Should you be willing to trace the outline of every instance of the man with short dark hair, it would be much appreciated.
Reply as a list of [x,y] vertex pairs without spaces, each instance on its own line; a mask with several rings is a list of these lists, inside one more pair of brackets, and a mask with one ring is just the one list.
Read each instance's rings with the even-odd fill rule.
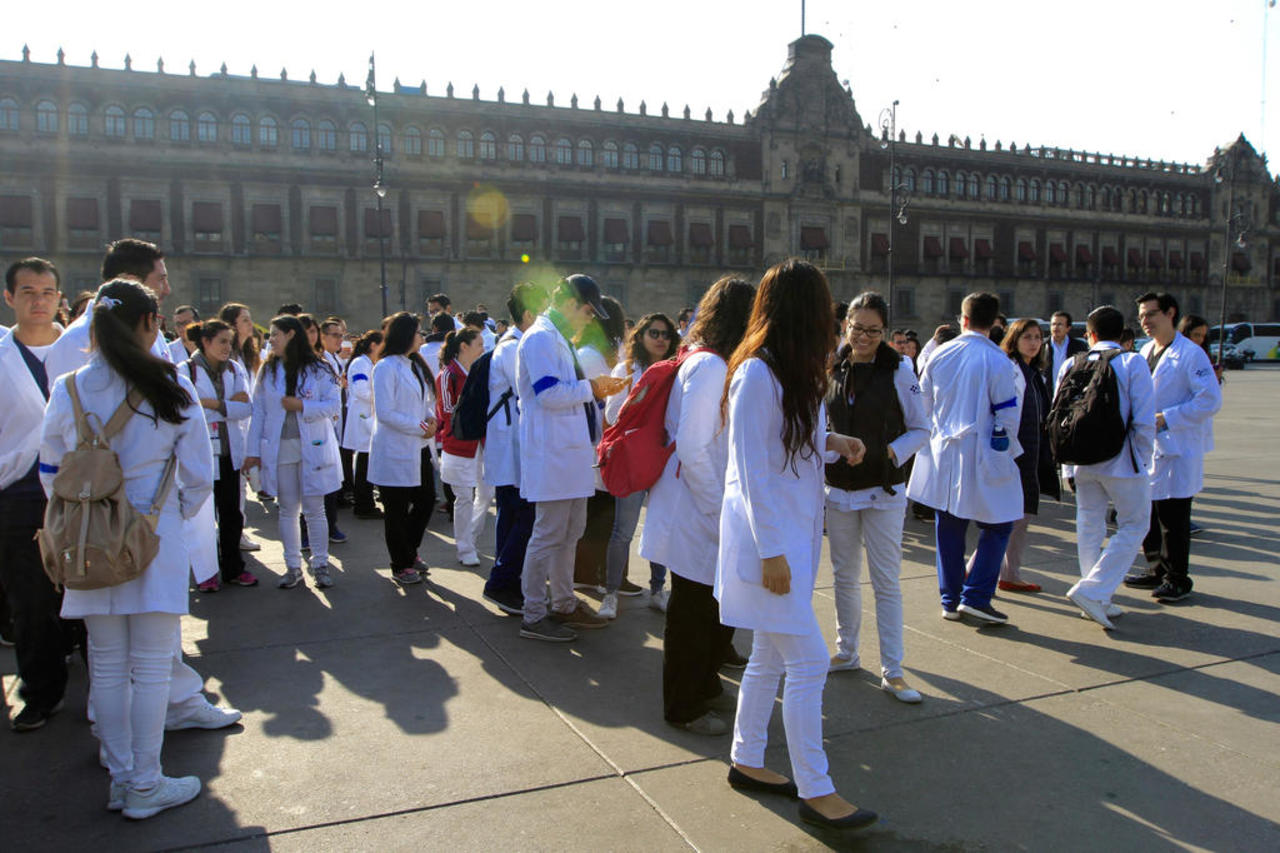
[[1073,322],[1072,317],[1068,312],[1060,310],[1053,313],[1050,324],[1050,335],[1043,345],[1041,362],[1044,376],[1052,397],[1063,364],[1079,353],[1087,351],[1089,347],[1083,340],[1071,337],[1070,332]]
[[[1110,366],[1116,377],[1119,413],[1127,432],[1122,450],[1110,460],[1075,467],[1077,550],[1081,580],[1065,594],[1087,616],[1108,630],[1113,627],[1110,620],[1124,613],[1110,601],[1140,547],[1148,526],[1150,511],[1150,486],[1146,466],[1151,454],[1155,431],[1154,392],[1149,371],[1139,354],[1123,351],[1118,341],[1124,330],[1124,316],[1113,306],[1101,306],[1087,317],[1088,360],[1105,358],[1114,350],[1120,354],[1110,356]],[[1104,549],[1108,501],[1115,505],[1117,528]],[[1061,367],[1059,382],[1072,368],[1074,358]]]
[[695,309],[691,307],[685,307],[677,314],[677,325],[679,336],[684,337],[695,314]]
[[297,316],[303,313],[301,305],[297,303],[286,303],[279,306],[276,312],[276,316]]
[[188,359],[194,349],[194,344],[188,347],[185,329],[190,324],[201,320],[199,312],[194,306],[184,304],[177,307],[173,314],[173,326],[174,340],[169,343],[170,360],[176,364],[180,364]]
[[463,328],[470,328],[480,332],[485,352],[492,351],[497,343],[493,332],[489,329],[486,316],[483,312],[471,311],[462,316]]
[[[936,510],[936,560],[944,619],[955,621],[966,614],[984,623],[1005,624],[1007,616],[990,605],[1013,523],[1023,516],[1023,495],[1015,458],[1023,452],[1017,440],[1021,403],[1017,388],[1018,368],[988,335],[999,314],[999,301],[993,294],[981,292],[968,295],[962,303],[962,334],[933,351],[920,378],[921,392],[931,421],[931,442],[917,455],[907,492],[909,498]],[[965,534],[970,521],[978,522],[979,534],[972,569],[965,575]]]
[[1142,547],[1150,570],[1128,575],[1123,582],[1130,587],[1154,590],[1151,596],[1165,603],[1180,601],[1190,595],[1193,585],[1189,575],[1190,515],[1192,499],[1202,488],[1204,456],[1210,445],[1213,415],[1222,407],[1221,389],[1206,351],[1176,331],[1179,307],[1172,294],[1148,292],[1138,298],[1139,317],[1144,333],[1152,338],[1141,351],[1151,370],[1155,399],[1155,442],[1149,469],[1152,501],[1150,527]]
[[905,348],[907,337],[906,331],[901,328],[892,329],[891,337],[889,343],[892,348],[900,354],[905,355]]

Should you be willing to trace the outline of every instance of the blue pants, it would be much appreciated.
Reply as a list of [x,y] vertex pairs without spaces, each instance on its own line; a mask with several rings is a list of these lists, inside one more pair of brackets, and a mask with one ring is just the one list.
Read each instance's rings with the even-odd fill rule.
[[522,571],[527,545],[532,532],[535,515],[535,505],[522,499],[517,486],[498,486],[495,491],[497,508],[495,562],[483,592],[490,594],[508,591],[521,592]]
[[979,534],[972,570],[965,576],[965,536],[970,520],[956,517],[939,509],[936,514],[936,560],[942,606],[947,610],[955,610],[961,603],[976,607],[988,607],[995,590],[1001,565],[1014,522],[994,524],[978,522]]

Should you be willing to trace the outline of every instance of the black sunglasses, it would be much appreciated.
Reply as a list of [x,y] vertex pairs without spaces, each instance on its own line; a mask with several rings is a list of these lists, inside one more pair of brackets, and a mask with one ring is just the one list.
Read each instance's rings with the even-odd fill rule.
[[673,334],[670,330],[651,327],[646,330],[646,334],[651,338],[655,339],[672,340]]

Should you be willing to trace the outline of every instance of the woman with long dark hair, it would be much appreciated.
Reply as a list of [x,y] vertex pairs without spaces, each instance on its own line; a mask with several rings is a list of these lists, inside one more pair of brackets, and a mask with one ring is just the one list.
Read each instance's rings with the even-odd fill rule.
[[429,440],[436,434],[434,381],[430,370],[418,351],[421,343],[417,316],[401,311],[383,321],[383,351],[373,370],[374,419],[370,444],[368,479],[378,486],[384,509],[384,533],[394,579],[401,584],[417,583],[428,568],[417,554],[434,505],[435,491]]
[[[729,782],[735,787],[799,796],[801,820],[829,827],[857,828],[875,822],[876,814],[856,808],[835,793],[822,743],[822,694],[828,667],[827,650],[811,602],[821,549],[823,518],[823,464],[843,457],[851,465],[859,464],[865,450],[859,440],[827,431],[824,399],[828,386],[826,366],[835,343],[831,297],[824,273],[804,260],[790,259],[767,270],[758,287],[746,333],[730,359],[721,406],[728,433],[728,459],[715,588],[724,624],[753,630],[753,646],[738,698]],[[782,673],[786,672],[783,717],[794,782],[763,767],[768,727]]]
[[[627,344],[627,357],[616,364],[611,375],[627,380],[627,387],[607,400],[605,410],[605,424],[615,422],[631,389],[651,365],[675,355],[679,338],[675,325],[665,314],[646,314],[632,330]],[[640,513],[648,494],[647,490],[616,498],[613,525],[606,552],[605,594],[598,615],[608,619],[616,618],[618,610],[618,595],[631,596],[640,594],[641,588],[626,579],[628,559]],[[665,611],[668,596],[664,588],[667,570],[662,564],[650,561],[649,597],[651,607]]]
[[382,352],[383,334],[378,330],[368,330],[357,340],[345,369],[347,385],[347,409],[342,442],[342,447],[354,453],[353,476],[353,513],[357,519],[378,519],[384,517],[374,503],[372,487],[368,480],[368,456],[373,423],[373,393],[372,376],[374,365]]
[[480,332],[472,328],[448,332],[439,356],[440,371],[436,378],[436,416],[439,426],[437,439],[441,449],[441,481],[452,488],[454,495],[452,519],[457,557],[462,566],[472,567],[480,565],[476,544],[485,521],[494,490],[483,481],[483,453],[480,440],[462,440],[453,435],[453,411],[460,397],[471,366],[484,352],[484,342]]
[[[128,500],[140,512],[149,513],[154,502],[161,505],[155,528],[160,537],[160,552],[138,577],[119,585],[92,590],[65,590],[62,607],[63,619],[84,619],[88,630],[91,699],[102,758],[111,776],[107,806],[137,820],[190,801],[200,793],[201,781],[194,776],[172,778],[162,775],[161,758],[175,637],[188,607],[188,554],[183,539],[183,519],[194,517],[213,489],[213,466],[207,430],[191,383],[172,364],[150,353],[159,329],[158,302],[152,290],[136,282],[116,279],[100,287],[90,329],[92,355],[87,366],[58,378],[52,389],[43,427],[40,472],[46,492],[50,492],[60,459],[79,444],[76,407],[97,424],[109,424],[114,413],[131,414],[109,442],[122,467]],[[181,489],[171,487],[175,468]]]
[[849,308],[845,339],[832,366],[826,406],[832,429],[861,439],[867,449],[863,463],[853,467],[840,460],[826,466],[826,521],[833,569],[837,634],[836,653],[830,660],[829,671],[860,669],[859,638],[862,615],[862,554],[865,549],[874,594],[881,669],[881,688],[902,702],[919,703],[922,695],[906,683],[902,667],[904,651],[902,598],[899,578],[906,503],[906,464],[929,439],[929,423],[911,359],[898,353],[885,341],[889,306],[881,294],[868,291],[856,297]]
[[198,585],[201,592],[217,592],[222,582],[240,586],[257,586],[257,578],[246,570],[240,547],[244,521],[240,502],[243,491],[241,472],[245,455],[245,438],[252,409],[248,380],[243,367],[232,359],[233,331],[229,325],[219,319],[190,324],[185,331],[198,350],[183,365],[197,392],[208,430],[215,461],[214,507],[218,522],[218,554],[221,582],[216,576]]
[[733,697],[725,695],[718,670],[732,649],[733,628],[722,625],[713,589],[727,454],[727,435],[722,428],[720,404],[727,375],[727,362],[744,334],[755,293],[753,284],[726,275],[714,283],[701,298],[693,324],[685,334],[685,352],[669,397],[665,415],[665,431],[676,447],[657,483],[650,489],[648,511],[639,546],[640,556],[670,568],[671,589],[667,604],[663,656],[663,717],[669,724],[698,734],[717,735],[728,733],[728,724],[715,712],[734,713]]
[[[342,395],[341,372],[328,357],[322,336],[322,324],[310,313],[300,313],[295,316],[305,331],[307,341],[314,350],[321,364],[330,371],[339,387],[339,404],[337,413],[331,418],[335,437],[342,434],[341,416],[342,410]],[[344,544],[348,537],[338,527],[336,514],[341,485],[341,480],[338,488],[324,496],[324,509],[328,533],[327,540],[329,544]],[[310,548],[310,529],[304,516],[301,528],[301,540],[303,550]],[[341,448],[339,454],[341,462]]]
[[328,559],[328,527],[324,510],[324,496],[340,487],[341,467],[333,420],[340,407],[339,388],[331,370],[321,360],[297,316],[282,315],[272,319],[269,340],[271,352],[261,368],[253,400],[253,412],[247,444],[249,454],[243,465],[246,471],[260,466],[262,490],[277,497],[279,504],[279,526],[287,572],[279,584],[280,588],[294,588],[302,579],[300,514],[306,517],[311,549],[310,567],[316,587],[327,588],[333,585]]
[[233,329],[232,356],[244,369],[251,382],[255,380],[261,363],[260,348],[250,309],[245,305],[233,302],[225,305],[220,309],[218,318]]

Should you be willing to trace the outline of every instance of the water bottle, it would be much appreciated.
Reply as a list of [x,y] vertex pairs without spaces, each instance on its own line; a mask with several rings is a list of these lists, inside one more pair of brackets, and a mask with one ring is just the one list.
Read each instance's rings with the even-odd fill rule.
[[1010,446],[1009,438],[1006,431],[1001,425],[997,424],[993,429],[990,441],[992,449],[999,452],[1003,452],[1008,450]]

